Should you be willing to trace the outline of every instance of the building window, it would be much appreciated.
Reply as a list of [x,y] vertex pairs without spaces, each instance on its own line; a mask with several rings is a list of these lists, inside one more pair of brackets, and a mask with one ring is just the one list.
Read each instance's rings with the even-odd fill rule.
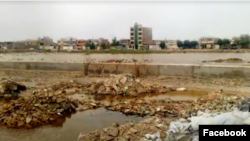
[[131,27],[131,31],[134,31],[133,27],[132,29]]
[[140,40],[143,38],[141,37],[137,38]]
[[142,33],[137,33],[140,35],[142,35]]
[[142,44],[141,40],[140,42],[139,40],[139,44]]
[[131,40],[134,40],[134,37],[131,37]]
[[138,31],[142,31],[141,27],[140,29],[139,27]]
[[134,44],[134,42],[131,42],[131,44]]
[[134,36],[134,33],[131,33],[131,36]]

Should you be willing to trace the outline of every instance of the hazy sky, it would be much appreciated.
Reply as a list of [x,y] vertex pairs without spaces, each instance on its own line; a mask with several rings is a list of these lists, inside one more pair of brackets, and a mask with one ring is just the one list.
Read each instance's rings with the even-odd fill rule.
[[56,40],[62,37],[67,37],[71,36],[84,39],[104,37],[110,39],[115,36],[119,39],[122,38],[129,38],[129,29],[136,21],[146,27],[152,27],[153,31],[153,39],[191,39],[189,40],[197,39],[202,36],[212,36],[224,38],[224,37],[229,38],[245,33],[250,33],[250,2],[0,2],[0,12],[1,16],[0,21],[0,41],[11,40],[19,40],[44,36],[50,36]]

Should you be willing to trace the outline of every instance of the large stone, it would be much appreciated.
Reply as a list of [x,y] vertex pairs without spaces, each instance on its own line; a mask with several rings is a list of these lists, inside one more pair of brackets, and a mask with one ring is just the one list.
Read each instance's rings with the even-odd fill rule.
[[26,117],[26,123],[29,124],[32,120],[32,118],[30,117]]

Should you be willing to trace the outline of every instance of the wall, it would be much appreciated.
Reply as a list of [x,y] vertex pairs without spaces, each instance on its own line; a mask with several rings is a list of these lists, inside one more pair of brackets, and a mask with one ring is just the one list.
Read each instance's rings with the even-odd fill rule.
[[[217,76],[228,77],[245,77],[249,75],[250,75],[250,66],[233,66],[203,65],[195,65],[183,64],[181,65],[167,64],[165,65],[138,65],[139,71],[141,75],[165,75],[188,76],[214,76],[219,77]],[[54,70],[75,71],[82,71],[84,70],[83,63],[60,63],[38,62],[1,62],[0,64],[0,68],[11,69],[37,70]],[[111,64],[105,63],[107,64],[91,64],[89,68],[90,73],[95,73],[99,70],[98,69],[104,67],[101,70],[102,73],[131,73],[135,74],[136,70],[134,64]]]

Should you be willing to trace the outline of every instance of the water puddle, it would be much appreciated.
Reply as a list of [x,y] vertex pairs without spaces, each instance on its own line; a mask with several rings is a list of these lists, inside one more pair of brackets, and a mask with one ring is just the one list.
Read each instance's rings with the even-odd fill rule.
[[68,118],[64,118],[57,120],[54,124],[50,126],[46,126],[33,129],[9,129],[1,127],[0,128],[0,140],[3,141],[76,141],[79,134],[80,133],[87,133],[110,126],[111,124],[117,122],[115,123],[123,124],[127,122],[128,121],[133,121],[138,122],[146,118],[146,117],[126,116],[118,112],[108,111],[103,108],[98,109],[94,110],[90,110],[83,112],[77,112],[76,114],[70,115],[69,114]]
[[177,91],[169,92],[165,94],[149,95],[146,96],[145,99],[150,100],[160,100],[169,98],[175,101],[193,100],[195,100],[201,97],[206,95],[208,93],[205,91],[189,90],[187,91]]
[[110,101],[108,102],[123,100],[130,100],[134,98],[145,98],[147,100],[161,100],[170,98],[171,99],[177,101],[191,100],[195,100],[199,98],[200,97],[204,96],[208,93],[206,91],[190,90],[186,91],[178,91],[168,92],[165,94],[141,94],[137,96],[127,96],[113,95],[96,95],[94,98],[97,100]]

